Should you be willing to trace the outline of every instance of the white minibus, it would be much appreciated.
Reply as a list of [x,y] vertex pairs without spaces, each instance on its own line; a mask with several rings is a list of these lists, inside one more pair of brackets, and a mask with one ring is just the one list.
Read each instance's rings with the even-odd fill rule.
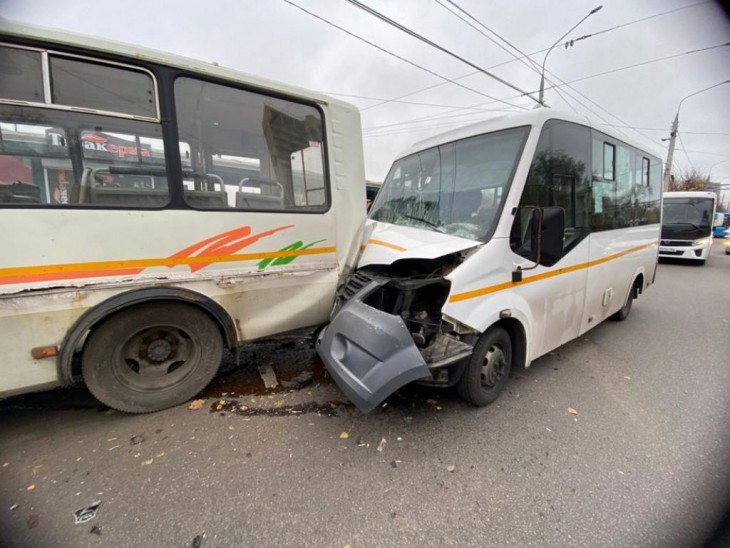
[[659,258],[670,258],[687,260],[700,265],[704,265],[709,256],[713,240],[713,229],[716,224],[722,224],[722,219],[716,219],[716,208],[717,196],[714,192],[706,191],[677,191],[673,192],[665,192],[663,196],[663,208],[661,238],[659,253]]
[[477,406],[492,403],[504,387],[511,369],[529,366],[532,361],[594,327],[607,318],[627,318],[634,300],[653,282],[656,274],[661,212],[661,162],[657,156],[588,121],[544,108],[522,114],[506,115],[428,139],[398,156],[369,212],[356,271],[339,294],[332,320],[318,338],[317,351],[344,393],[363,411],[370,411],[401,386],[414,381],[440,386],[456,386],[461,396]]

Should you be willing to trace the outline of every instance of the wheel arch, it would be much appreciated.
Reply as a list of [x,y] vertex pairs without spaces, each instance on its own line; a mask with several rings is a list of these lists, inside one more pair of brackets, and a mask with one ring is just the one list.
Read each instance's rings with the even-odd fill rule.
[[78,345],[84,341],[86,334],[112,315],[135,305],[157,301],[177,301],[199,308],[209,315],[217,324],[223,337],[224,345],[230,349],[235,348],[238,343],[237,329],[234,321],[222,306],[208,297],[192,290],[172,287],[137,289],[118,294],[108,299],[88,310],[79,318],[69,330],[63,340],[57,361],[58,375],[62,383],[69,384],[75,380],[76,376],[73,370],[73,360]]
[[511,364],[513,368],[525,368],[527,365],[527,335],[523,324],[517,318],[504,318],[491,325],[490,329],[495,326],[500,327],[506,331],[510,338],[512,345],[512,362]]

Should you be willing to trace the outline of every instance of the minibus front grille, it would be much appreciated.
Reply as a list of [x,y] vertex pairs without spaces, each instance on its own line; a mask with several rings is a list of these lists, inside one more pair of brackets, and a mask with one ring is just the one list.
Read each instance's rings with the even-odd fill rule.
[[358,271],[353,274],[349,279],[342,293],[345,301],[347,301],[359,291],[371,282],[374,278],[362,272]]
[[691,247],[693,242],[686,240],[666,240],[662,239],[660,243],[661,245],[677,247]]

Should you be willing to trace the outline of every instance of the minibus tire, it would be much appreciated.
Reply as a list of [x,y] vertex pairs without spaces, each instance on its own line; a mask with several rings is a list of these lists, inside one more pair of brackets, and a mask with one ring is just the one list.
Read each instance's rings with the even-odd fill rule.
[[631,311],[634,298],[635,290],[635,283],[630,290],[626,301],[621,309],[609,317],[612,321],[623,321],[627,319]]
[[109,317],[90,334],[82,355],[82,375],[88,389],[102,403],[114,409],[130,413],[147,413],[162,410],[185,402],[200,392],[212,380],[221,363],[223,348],[221,332],[213,319],[201,309],[179,302],[166,301],[141,304],[123,310]]
[[469,403],[479,407],[488,405],[497,399],[507,382],[512,360],[512,344],[509,334],[502,327],[494,326],[481,335],[475,346],[464,372],[457,384],[457,390],[460,396]]

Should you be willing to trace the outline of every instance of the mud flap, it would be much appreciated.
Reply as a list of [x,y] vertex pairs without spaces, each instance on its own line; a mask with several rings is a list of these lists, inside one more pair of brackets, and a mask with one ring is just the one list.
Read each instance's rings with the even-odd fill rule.
[[370,412],[395,391],[408,383],[425,378],[432,378],[429,370],[401,317],[392,315],[376,309],[362,302],[365,297],[382,284],[378,282],[371,282],[344,304],[324,331],[317,344],[317,351],[328,371],[340,388],[362,413]]

